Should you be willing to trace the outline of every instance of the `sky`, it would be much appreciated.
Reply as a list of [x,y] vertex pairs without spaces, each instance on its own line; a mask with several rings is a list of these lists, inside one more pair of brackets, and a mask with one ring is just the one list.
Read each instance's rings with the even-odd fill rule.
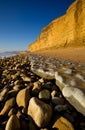
[[3,51],[14,51],[27,50],[29,44],[35,41],[41,32],[42,28],[48,25],[51,21],[60,16],[64,14],[71,3],[75,1],[73,0],[0,0],[0,52]]

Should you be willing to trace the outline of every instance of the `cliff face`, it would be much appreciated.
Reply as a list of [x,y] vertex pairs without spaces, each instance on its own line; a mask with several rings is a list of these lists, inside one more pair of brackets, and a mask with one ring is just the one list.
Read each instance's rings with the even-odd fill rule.
[[65,15],[62,16],[52,21],[49,25],[42,29],[42,31],[38,38],[34,43],[30,44],[29,49],[30,52],[46,49],[53,48],[70,47],[85,46],[85,0],[76,0],[68,9]]

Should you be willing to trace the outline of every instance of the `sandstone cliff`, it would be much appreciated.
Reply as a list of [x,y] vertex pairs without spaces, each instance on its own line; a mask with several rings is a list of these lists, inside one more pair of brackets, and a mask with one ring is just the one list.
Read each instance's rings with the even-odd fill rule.
[[76,0],[68,9],[66,12],[66,14],[52,21],[49,25],[42,29],[42,31],[38,38],[34,43],[30,44],[29,49],[30,52],[41,50],[45,49],[66,47],[70,47],[85,46],[85,0]]

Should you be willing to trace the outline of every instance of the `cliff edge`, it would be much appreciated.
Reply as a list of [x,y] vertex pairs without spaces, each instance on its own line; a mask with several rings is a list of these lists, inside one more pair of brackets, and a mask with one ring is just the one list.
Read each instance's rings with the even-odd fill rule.
[[40,50],[50,49],[66,47],[74,47],[85,46],[85,0],[76,0],[76,1],[72,3],[68,9],[67,8],[66,14],[65,14],[62,16],[54,20],[48,25],[44,28],[43,28],[41,33],[36,41],[29,45],[28,51],[32,52]]

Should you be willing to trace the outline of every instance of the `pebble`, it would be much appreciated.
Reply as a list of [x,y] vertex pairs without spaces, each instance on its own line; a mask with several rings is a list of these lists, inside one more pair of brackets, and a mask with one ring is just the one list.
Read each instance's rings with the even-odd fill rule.
[[0,101],[1,101],[5,100],[8,95],[8,93],[9,89],[7,88],[3,89],[0,93]]
[[6,125],[6,126],[5,130],[20,130],[20,123],[16,115],[12,115],[9,119]]
[[50,100],[51,94],[50,96],[50,91],[46,89],[43,89],[43,90],[39,92],[39,99],[44,100]]
[[67,105],[56,105],[54,108],[55,111],[60,112],[68,110],[67,109]]
[[17,112],[18,111],[14,108],[11,108],[8,114],[9,117],[16,114]]
[[[30,57],[29,57],[31,64],[31,70],[36,74],[41,77],[45,78],[46,79],[55,79],[56,83],[56,84],[59,88],[61,90],[62,94],[75,109],[85,116],[85,72],[84,74],[85,70],[85,64],[82,65],[81,63],[75,63],[75,64],[68,60],[57,59],[55,58],[48,57],[37,55],[30,54]],[[45,62],[43,65],[44,60]]]
[[[36,61],[36,73],[40,66],[42,69],[45,62],[45,66],[43,76],[44,76],[45,72],[49,71],[49,66],[50,68],[50,72],[52,72],[52,74],[54,74],[52,70],[53,68],[56,72],[59,66],[59,73],[64,72],[68,75],[71,76],[71,72],[73,74],[77,73],[77,70],[82,73],[75,76],[78,80],[84,82],[84,64],[82,69],[82,65],[78,66],[78,64],[76,64],[76,68],[74,64],[70,63],[70,61],[67,62],[63,60],[51,58],[44,58],[40,56],[32,55],[30,58],[29,55],[18,55],[16,56],[0,59],[0,78],[1,76],[0,83],[0,130],[23,130],[21,129],[30,130],[50,130],[57,129],[62,130],[62,126],[64,130],[68,130],[68,128],[74,130],[84,130],[85,128],[85,117],[76,110],[63,96],[61,91],[60,90],[58,85],[56,85],[56,82],[53,75],[49,75],[48,77],[48,73],[47,72],[48,80],[40,76],[39,76],[33,72],[31,67],[33,67],[31,64]],[[71,80],[70,84],[75,84],[73,80]],[[58,125],[54,127],[56,121]],[[74,68],[74,70],[72,67],[71,69],[71,64]],[[53,78],[49,80],[49,76],[50,78],[52,77]],[[83,86],[84,88],[84,84],[82,84]]]
[[57,128],[59,130],[74,130],[73,126],[72,125],[66,118],[62,117],[58,118],[60,119],[57,119],[53,125],[53,128]]
[[38,95],[41,89],[41,86],[39,82],[34,82],[33,85],[32,91],[34,95]]
[[64,100],[63,99],[58,97],[54,97],[53,99],[52,97],[52,104],[55,105],[63,105],[64,104]]
[[14,97],[10,99],[6,101],[6,102],[3,108],[0,113],[0,115],[4,115],[8,114],[9,110],[15,105],[15,98]]
[[29,115],[34,119],[35,123],[38,127],[46,127],[44,126],[48,125],[49,121],[50,122],[52,115],[52,107],[49,105],[43,102],[37,98],[34,97],[30,99],[28,110],[28,115]]
[[26,112],[27,112],[27,108],[29,103],[30,98],[31,98],[29,89],[25,88],[25,89],[20,90],[17,95],[16,100],[17,104],[19,107],[23,106],[25,111]]

